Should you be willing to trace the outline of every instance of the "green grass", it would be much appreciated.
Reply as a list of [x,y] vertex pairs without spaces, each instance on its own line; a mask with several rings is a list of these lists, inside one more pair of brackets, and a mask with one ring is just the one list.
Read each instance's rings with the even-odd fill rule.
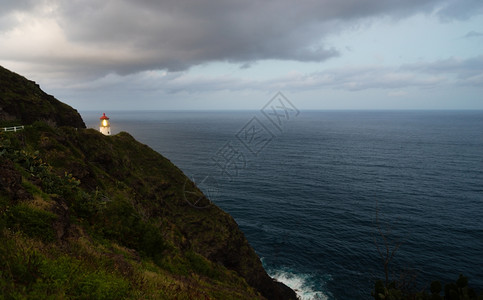
[[19,231],[24,233],[31,237],[37,238],[45,242],[51,242],[55,240],[55,233],[52,224],[57,219],[56,215],[50,212],[31,207],[22,203],[9,208],[9,209],[6,213],[7,223],[7,227],[11,228],[14,231]]
[[0,279],[0,294],[6,299],[21,299],[25,298],[32,299],[63,298],[88,299],[121,299],[130,297],[131,287],[130,282],[120,274],[113,272],[108,272],[102,268],[93,267],[78,259],[65,255],[54,258],[48,256],[37,250],[34,246],[39,246],[19,235],[11,235],[8,240],[3,240],[0,249],[1,266]]
[[[140,298],[163,299],[195,299],[209,297],[216,299],[260,299],[257,294],[238,273],[208,259],[199,251],[216,252],[212,247],[222,247],[230,242],[224,240],[240,236],[229,232],[239,230],[229,216],[215,207],[203,210],[194,209],[182,200],[182,186],[186,180],[184,174],[169,161],[148,147],[137,142],[127,133],[107,137],[94,130],[75,130],[71,128],[54,128],[43,122],[36,122],[20,133],[0,135],[0,151],[6,150],[1,157],[13,162],[22,178],[21,187],[30,197],[19,202],[4,196],[0,190],[0,230],[12,243],[0,243],[3,264],[1,276],[1,293],[9,298],[54,298],[101,299]],[[63,240],[58,239],[59,230],[66,230]],[[221,241],[218,246],[213,240]]]

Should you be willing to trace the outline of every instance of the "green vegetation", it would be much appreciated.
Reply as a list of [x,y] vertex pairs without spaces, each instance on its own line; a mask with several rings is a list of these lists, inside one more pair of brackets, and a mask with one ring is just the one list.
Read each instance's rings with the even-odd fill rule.
[[25,203],[21,203],[10,208],[6,213],[7,223],[6,221],[7,227],[16,232],[22,232],[31,237],[39,239],[46,242],[54,241],[55,237],[54,231],[51,225],[57,216],[51,212],[29,206]]
[[0,66],[0,127],[6,127],[31,124],[36,121],[42,120],[53,125],[64,126],[68,125],[74,127],[85,128],[84,122],[78,113],[74,109],[42,91],[36,83],[27,79]]
[[40,251],[36,250],[40,245],[34,241],[22,238],[20,234],[6,235],[0,254],[1,259],[0,264],[2,271],[0,285],[2,296],[6,299],[28,298],[35,299],[46,299],[50,297],[59,298],[108,299],[120,299],[126,296],[132,296],[131,283],[119,274],[113,273],[108,269],[96,268],[73,257],[62,255],[58,257],[50,257]]
[[[0,67],[0,126],[28,125],[24,130],[17,132],[0,132],[0,299],[43,298],[117,299],[121,298],[152,299],[295,299],[295,293],[286,286],[271,279],[264,270],[259,259],[232,218],[213,204],[205,209],[196,209],[185,201],[184,187],[197,190],[194,184],[171,162],[145,145],[139,143],[127,133],[107,137],[92,129],[87,129],[77,111],[42,91],[36,83]],[[205,197],[201,202],[210,203]]]
[[[174,165],[153,150],[137,142],[126,132],[109,138],[93,130],[63,127],[54,128],[43,122],[37,122],[18,133],[0,133],[0,257],[0,293],[6,298],[38,298],[59,297],[93,299],[148,298],[172,299],[175,295],[181,299],[250,299],[263,298],[247,282],[250,274],[259,275],[263,270],[258,258],[246,242],[231,217],[216,207],[200,210],[193,208],[183,200],[181,187],[187,178]],[[236,258],[230,270],[224,262],[234,254]],[[232,243],[234,247],[226,248],[236,253],[225,253],[225,248]]]
[[442,285],[439,281],[433,281],[430,286],[430,293],[423,291],[418,292],[408,289],[394,281],[392,282],[386,287],[381,279],[375,283],[375,288],[373,292],[374,299],[379,300],[404,300],[408,299],[421,300],[483,300],[483,292],[478,296],[474,289],[468,286],[468,278],[460,274],[458,279],[453,283],[447,283],[444,287],[444,294],[442,295],[443,290]]

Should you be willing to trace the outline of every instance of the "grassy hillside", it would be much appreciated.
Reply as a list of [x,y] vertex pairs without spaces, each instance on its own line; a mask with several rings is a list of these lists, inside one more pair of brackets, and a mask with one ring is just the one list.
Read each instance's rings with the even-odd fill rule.
[[81,128],[86,127],[81,117],[75,109],[47,94],[40,89],[38,84],[23,77],[0,66],[0,127],[32,124],[33,122],[41,120],[60,126],[69,126]]
[[263,269],[258,258],[231,217],[215,206],[204,209],[197,209],[189,205],[183,197],[183,186],[187,179],[172,163],[148,147],[137,142],[126,132],[109,138],[92,129],[54,128],[42,122],[37,122],[18,133],[0,133],[0,288],[4,295],[37,297],[58,296],[114,298],[162,298],[171,299],[176,295],[181,298],[252,299],[261,298],[259,292],[270,298],[283,298],[291,294],[289,290],[271,280]]
[[[124,132],[114,136],[105,136],[93,129],[87,129],[75,119],[76,111],[68,107],[41,97],[28,100],[16,96],[24,89],[27,96],[43,94],[37,86],[24,78],[3,69],[1,73],[0,104],[4,115],[7,107],[15,106],[19,111],[9,110],[8,119],[32,124],[18,132],[0,132],[0,299],[35,299],[56,298],[111,299],[295,299],[295,293],[286,286],[271,279],[263,268],[258,257],[231,216],[213,205],[201,210],[192,206],[185,199],[184,188],[200,192],[180,170],[164,157]],[[59,126],[64,121],[54,120],[58,110],[66,109],[65,115],[73,116],[64,126]],[[3,82],[5,73],[14,76],[7,89]],[[27,112],[29,105],[39,105],[46,110]]]

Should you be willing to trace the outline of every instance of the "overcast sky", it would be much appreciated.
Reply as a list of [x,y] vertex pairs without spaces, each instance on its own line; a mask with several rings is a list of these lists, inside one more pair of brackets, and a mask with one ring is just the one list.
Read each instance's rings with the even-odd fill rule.
[[45,91],[80,110],[165,109],[260,109],[276,92],[280,91],[300,109],[483,109],[483,0],[280,0],[165,0],[0,0],[0,65],[38,82]]

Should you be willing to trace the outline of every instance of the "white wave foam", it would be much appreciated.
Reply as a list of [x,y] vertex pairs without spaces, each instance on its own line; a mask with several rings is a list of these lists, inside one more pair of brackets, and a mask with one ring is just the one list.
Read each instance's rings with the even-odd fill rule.
[[329,296],[325,293],[321,291],[316,291],[308,282],[311,276],[307,274],[294,274],[290,272],[286,271],[276,271],[270,274],[270,276],[278,281],[283,283],[291,288],[296,292],[298,297],[302,300],[328,300]]

